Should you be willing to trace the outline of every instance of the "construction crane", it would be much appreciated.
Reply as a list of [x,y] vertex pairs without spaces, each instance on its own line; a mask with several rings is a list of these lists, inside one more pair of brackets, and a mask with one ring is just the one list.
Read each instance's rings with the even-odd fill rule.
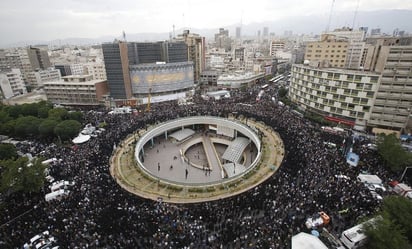
[[328,22],[326,28],[326,32],[328,32],[330,27],[331,20],[333,12],[333,11],[335,0],[332,0],[332,3],[330,11],[329,16]]

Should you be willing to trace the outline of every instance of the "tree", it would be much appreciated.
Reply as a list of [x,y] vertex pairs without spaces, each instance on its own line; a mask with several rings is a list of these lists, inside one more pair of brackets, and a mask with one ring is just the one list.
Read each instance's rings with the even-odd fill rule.
[[38,129],[39,126],[42,121],[42,120],[36,117],[31,116],[27,116],[25,117],[21,117],[17,119],[16,118],[15,129],[15,134],[21,137],[31,136],[35,136],[38,135],[39,130]]
[[38,112],[38,108],[36,103],[34,103],[30,104],[26,103],[21,106],[21,114],[25,116],[37,116]]
[[368,225],[364,226],[366,235],[368,239],[365,245],[365,249],[389,249],[387,248],[396,249],[408,249],[412,248],[403,232],[401,228],[392,222],[390,219],[385,218],[375,221],[373,225]]
[[40,124],[38,128],[39,128],[39,135],[44,138],[54,137],[54,129],[58,124],[59,123],[57,120],[51,119],[44,119]]
[[405,197],[397,196],[389,196],[384,199],[382,209],[379,213],[379,216],[383,219],[378,219],[375,223],[365,226],[365,232],[368,238],[366,248],[377,249],[384,248],[405,249],[412,248],[412,202]]
[[11,120],[12,119],[6,111],[1,110],[0,113],[0,123],[4,123],[3,124]]
[[409,153],[402,147],[399,139],[393,134],[388,135],[380,134],[378,137],[377,141],[378,152],[389,167],[393,171],[399,171],[401,170],[412,161],[412,157],[410,153]]
[[18,192],[28,193],[33,192],[39,192],[43,186],[45,177],[44,172],[46,166],[41,163],[42,159],[37,159],[30,163],[27,157],[21,157],[16,160],[12,160],[12,159],[0,161],[0,167],[2,168],[2,172],[0,180],[0,191],[3,193],[10,194]]
[[13,106],[9,106],[7,109],[9,116],[14,118],[18,118],[21,114],[21,106],[19,105],[15,105]]
[[0,133],[4,135],[6,135],[10,136],[14,135],[14,129],[16,122],[17,121],[13,119],[1,125]]
[[286,96],[288,92],[288,90],[286,88],[282,87],[281,87],[278,92],[279,98],[283,98],[286,97]]
[[18,157],[17,152],[17,151],[16,147],[12,144],[2,144],[4,143],[0,144],[0,160],[4,160],[16,158]]
[[72,112],[68,112],[68,119],[73,120],[75,120],[81,122],[83,121],[83,113],[78,111],[74,111]]
[[67,117],[68,113],[66,109],[62,108],[53,108],[48,111],[48,118],[58,120],[63,120],[67,119]]
[[406,198],[401,196],[387,196],[384,200],[383,210],[387,216],[397,224],[402,227],[411,244],[412,244],[412,202]]
[[59,137],[63,140],[67,140],[72,138],[77,135],[80,130],[81,126],[80,122],[79,122],[75,120],[66,120],[61,122],[55,127],[54,131],[55,135]]

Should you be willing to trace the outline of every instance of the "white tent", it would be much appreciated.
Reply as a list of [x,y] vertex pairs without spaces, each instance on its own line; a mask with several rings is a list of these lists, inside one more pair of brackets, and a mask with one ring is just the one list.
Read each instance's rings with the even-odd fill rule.
[[80,144],[88,141],[89,139],[90,141],[91,136],[89,135],[84,135],[80,133],[77,137],[72,140],[73,143],[76,144]]
[[292,237],[292,249],[328,249],[328,247],[317,237],[313,235],[302,232]]

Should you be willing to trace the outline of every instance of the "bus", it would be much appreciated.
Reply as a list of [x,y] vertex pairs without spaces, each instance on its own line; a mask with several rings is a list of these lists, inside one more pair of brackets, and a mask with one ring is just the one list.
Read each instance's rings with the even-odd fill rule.
[[262,90],[266,90],[267,89],[269,85],[267,84],[263,85],[261,88]]

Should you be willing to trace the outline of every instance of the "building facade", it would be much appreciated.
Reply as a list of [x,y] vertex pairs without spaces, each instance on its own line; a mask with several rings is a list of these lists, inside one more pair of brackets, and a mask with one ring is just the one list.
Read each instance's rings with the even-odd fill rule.
[[103,62],[102,63],[96,62],[92,62],[94,63],[88,63],[84,65],[84,74],[87,75],[92,75],[93,79],[96,80],[105,80],[107,79],[106,74],[105,66]]
[[342,70],[330,68],[314,68],[307,65],[296,65],[292,65],[289,93],[288,93],[291,100],[299,105],[302,109],[314,112],[324,116],[330,120],[353,126],[358,129],[365,129],[371,117],[371,111],[374,104],[374,99],[380,83],[380,75],[375,73],[365,72],[350,70]]
[[75,76],[68,76],[62,77],[62,81],[46,82],[44,84],[44,90],[48,100],[55,104],[68,105],[74,106],[85,105],[89,106],[102,105],[104,101],[104,97],[108,94],[108,88],[106,80],[92,80],[92,76],[88,75],[83,75],[81,76],[77,75]]
[[305,61],[309,61],[311,65],[325,67],[344,68],[346,64],[347,58],[347,52],[349,44],[348,40],[343,38],[343,39],[338,38],[334,35],[330,35],[324,34],[319,42],[310,42],[307,44],[305,56]]
[[26,86],[23,80],[23,77],[21,72],[20,69],[11,69],[10,71],[2,73],[0,73],[0,85],[2,93],[2,98],[7,99],[17,95],[26,94],[27,92]]
[[31,86],[35,88],[43,86],[44,82],[59,81],[61,78],[60,70],[54,69],[55,68],[50,68],[48,69],[29,72],[27,75],[27,79]]
[[42,47],[33,47],[31,46],[27,48],[27,52],[28,56],[32,69],[33,70],[47,69],[47,68],[51,67],[51,65],[47,50]]
[[376,97],[375,104],[372,109],[372,113],[368,124],[373,127],[403,131],[406,127],[411,115],[412,110],[412,46],[381,46],[379,56],[377,60],[375,71],[381,72],[382,76]]
[[200,76],[203,71],[204,70],[205,70],[206,63],[205,58],[205,49],[206,51],[205,42],[205,38],[200,36],[197,34],[193,34],[188,31],[190,30],[185,30],[182,35],[179,35],[176,39],[176,41],[183,41],[185,42],[187,46],[188,60],[193,62],[194,72],[194,80],[196,84],[198,84],[200,80]]
[[[185,95],[189,88],[194,88],[193,71],[193,62],[188,61],[188,50],[187,45],[183,42],[164,42],[148,43],[126,42],[119,42],[102,44],[102,46],[108,83],[110,91],[110,96],[116,99],[139,99],[143,102],[148,99],[149,95],[153,93],[158,96],[157,100],[162,100],[161,95],[167,96],[163,100],[169,100],[171,92],[179,95],[172,95],[176,97],[178,96]],[[148,91],[151,87],[153,92]]]
[[264,78],[265,74],[266,73],[260,73],[256,74],[251,72],[244,72],[246,73],[241,73],[223,74],[218,77],[217,82],[217,87],[220,89],[237,89],[250,87],[263,78]]

